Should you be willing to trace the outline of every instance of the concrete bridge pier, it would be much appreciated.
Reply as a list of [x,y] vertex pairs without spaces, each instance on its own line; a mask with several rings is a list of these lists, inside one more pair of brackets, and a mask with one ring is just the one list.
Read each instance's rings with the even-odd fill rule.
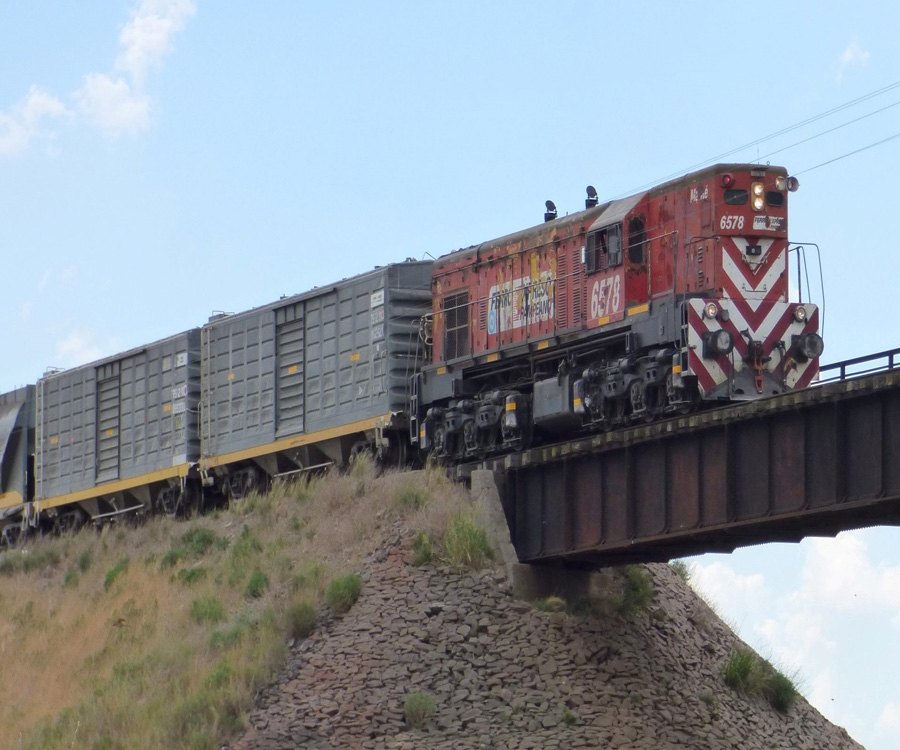
[[508,524],[502,505],[499,488],[504,479],[502,472],[480,469],[471,472],[471,493],[476,505],[479,523],[487,530],[489,542],[504,567],[516,598],[529,601],[557,595],[569,602],[588,599],[602,587],[602,575],[596,571],[567,568],[557,564],[539,565],[520,563],[512,543]]

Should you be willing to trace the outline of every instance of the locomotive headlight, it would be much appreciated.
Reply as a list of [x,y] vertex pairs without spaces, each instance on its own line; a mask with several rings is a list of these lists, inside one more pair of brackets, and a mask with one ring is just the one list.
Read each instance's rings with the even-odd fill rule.
[[804,306],[798,305],[794,311],[794,318],[796,322],[800,323],[804,323],[808,317],[807,312]]
[[824,343],[821,337],[816,332],[803,335],[796,335],[792,337],[792,347],[798,360],[805,361],[817,358],[821,356],[824,350]]
[[775,183],[777,189],[781,191],[787,190],[791,192],[796,192],[799,187],[799,180],[795,177],[791,176],[787,177],[777,175]]
[[730,332],[722,329],[715,331],[708,331],[703,334],[703,358],[714,358],[720,355],[727,355],[731,353],[734,345],[733,338]]
[[764,196],[765,190],[763,183],[759,182],[753,182],[751,188],[752,197],[751,202],[752,208],[756,211],[763,211],[765,204]]
[[704,317],[711,319],[715,319],[719,312],[718,306],[714,302],[710,302],[705,305],[703,313]]

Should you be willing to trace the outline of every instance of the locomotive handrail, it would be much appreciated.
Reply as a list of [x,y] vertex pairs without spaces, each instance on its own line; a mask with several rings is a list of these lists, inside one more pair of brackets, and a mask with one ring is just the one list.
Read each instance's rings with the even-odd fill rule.
[[[883,371],[893,370],[900,365],[900,347],[876,353],[825,365],[820,367],[820,373],[837,370],[837,374],[827,377],[820,377],[819,383],[835,382]],[[887,358],[887,363],[847,373],[848,368]]]

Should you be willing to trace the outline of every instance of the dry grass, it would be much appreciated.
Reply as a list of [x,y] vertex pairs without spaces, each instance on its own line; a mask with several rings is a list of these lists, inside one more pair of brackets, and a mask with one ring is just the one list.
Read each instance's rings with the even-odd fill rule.
[[[101,536],[92,531],[28,543],[26,555],[40,556],[41,565],[10,564],[0,574],[0,682],[5,688],[0,708],[0,747],[17,750],[119,748],[159,750],[175,747],[213,750],[241,727],[255,693],[285,661],[288,638],[309,633],[311,616],[331,579],[360,569],[364,558],[400,528],[440,539],[450,518],[469,503],[466,491],[447,482],[437,470],[379,476],[370,462],[360,460],[347,474],[334,474],[295,485],[279,485],[267,496],[254,496],[230,509],[186,522],[159,518],[133,528],[108,528]],[[259,572],[269,583],[257,596],[248,596],[248,583]]]

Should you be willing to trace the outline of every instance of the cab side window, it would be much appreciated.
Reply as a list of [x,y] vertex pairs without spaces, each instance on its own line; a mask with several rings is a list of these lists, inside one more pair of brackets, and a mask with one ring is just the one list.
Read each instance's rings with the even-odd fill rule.
[[586,269],[589,273],[603,270],[610,267],[621,265],[623,256],[622,239],[622,225],[613,225],[588,235],[585,251],[585,259]]
[[641,218],[635,217],[629,222],[628,245],[628,259],[630,264],[639,265],[644,263],[645,257],[646,235],[644,222]]

